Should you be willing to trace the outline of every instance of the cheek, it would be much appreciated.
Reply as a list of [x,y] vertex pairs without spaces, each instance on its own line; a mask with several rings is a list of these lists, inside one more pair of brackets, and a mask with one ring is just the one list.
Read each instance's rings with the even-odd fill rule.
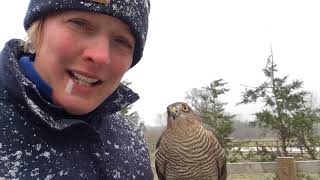
[[108,77],[109,75],[109,79],[110,79],[112,83],[116,83],[120,82],[122,78],[126,71],[122,68],[124,67],[117,67],[113,66],[108,69],[110,70],[107,70],[106,77]]
[[117,72],[122,73],[123,73],[123,74],[129,70],[133,61],[133,55],[131,56],[122,56],[120,55],[116,57],[112,57],[116,60],[112,61],[115,62],[114,68]]
[[110,66],[109,71],[113,73],[112,74],[118,78],[120,76],[121,76],[120,78],[128,71],[131,65],[132,61],[132,57],[125,55],[127,56],[124,56],[118,53],[110,51],[112,52],[110,54],[111,62]]
[[48,54],[52,57],[61,58],[71,56],[76,52],[76,49],[75,44],[77,44],[71,34],[62,29],[58,29],[53,27],[49,27],[45,29],[45,36],[43,40],[43,43],[47,45],[46,50]]
[[78,43],[75,43],[73,39],[69,37],[60,37],[55,44],[56,44],[55,49],[58,53],[61,56],[66,58],[71,57],[72,57],[76,56],[79,49],[76,45]]
[[116,61],[115,65],[114,63],[111,69],[112,73],[112,74],[121,79],[122,76],[127,72],[130,67],[131,63],[126,62],[122,62]]
[[121,80],[123,76],[127,71],[127,69],[122,65],[115,65],[113,64],[112,66],[108,66],[105,70],[105,78],[108,80],[106,81],[110,89],[111,85],[112,86],[115,88],[119,85]]

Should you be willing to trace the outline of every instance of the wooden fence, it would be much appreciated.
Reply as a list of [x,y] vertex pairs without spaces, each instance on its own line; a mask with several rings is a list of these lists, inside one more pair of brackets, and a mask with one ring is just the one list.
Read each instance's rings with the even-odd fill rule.
[[[258,162],[236,163],[227,163],[227,172],[228,174],[251,173],[255,174],[258,173],[274,173],[278,175],[279,180],[297,180],[297,172],[312,173],[320,173],[320,160],[304,161],[295,161],[293,157],[278,157],[276,162]],[[154,166],[153,164],[153,168],[155,168]]]
[[297,172],[316,173],[320,173],[320,160],[308,161],[297,161],[292,157],[279,157],[278,159],[277,157],[277,162],[259,162],[237,163],[229,163],[227,164],[227,168],[228,174],[249,173],[276,173],[278,176],[279,180],[297,180]]

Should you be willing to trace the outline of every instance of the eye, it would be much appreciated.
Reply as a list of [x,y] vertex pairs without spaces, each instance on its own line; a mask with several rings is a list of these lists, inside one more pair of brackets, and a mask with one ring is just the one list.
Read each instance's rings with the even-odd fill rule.
[[120,46],[126,48],[131,51],[134,49],[134,43],[127,39],[126,37],[117,36],[114,38],[114,42]]
[[88,29],[88,30],[92,29],[90,24],[87,20],[78,18],[75,18],[67,20],[73,25],[78,28],[84,29]]
[[182,105],[182,110],[186,112],[189,110],[188,106],[184,105]]

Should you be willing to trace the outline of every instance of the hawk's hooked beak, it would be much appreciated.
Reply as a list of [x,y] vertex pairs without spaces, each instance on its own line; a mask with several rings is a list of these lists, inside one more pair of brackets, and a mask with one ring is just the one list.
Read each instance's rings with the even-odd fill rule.
[[173,118],[171,119],[175,120],[178,114],[178,109],[177,108],[173,106],[169,106],[167,109],[168,118]]

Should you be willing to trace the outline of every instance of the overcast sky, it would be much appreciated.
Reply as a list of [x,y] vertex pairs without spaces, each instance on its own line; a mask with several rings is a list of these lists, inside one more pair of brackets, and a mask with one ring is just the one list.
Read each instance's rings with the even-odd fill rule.
[[[320,3],[316,0],[222,0],[151,0],[151,9],[148,39],[145,49],[144,56],[139,64],[129,71],[125,78],[132,82],[131,88],[140,94],[140,100],[134,105],[134,109],[138,111],[142,119],[148,124],[154,124],[158,114],[165,112],[167,105],[177,101],[185,101],[186,92],[193,88],[200,88],[207,85],[214,80],[222,78],[229,83],[225,86],[231,90],[223,99],[230,104],[226,107],[230,113],[238,114],[243,118],[250,118],[250,114],[254,113],[258,108],[254,105],[234,106],[241,100],[240,96],[244,89],[241,85],[256,86],[264,82],[264,76],[262,70],[265,66],[272,47],[275,62],[278,66],[280,76],[289,75],[289,80],[297,79],[304,81],[304,90],[311,91],[320,96],[319,66],[320,54]],[[1,26],[0,33],[0,47],[11,38],[24,38],[25,34],[22,24],[28,2],[27,0],[11,0],[1,2],[0,15]]]

